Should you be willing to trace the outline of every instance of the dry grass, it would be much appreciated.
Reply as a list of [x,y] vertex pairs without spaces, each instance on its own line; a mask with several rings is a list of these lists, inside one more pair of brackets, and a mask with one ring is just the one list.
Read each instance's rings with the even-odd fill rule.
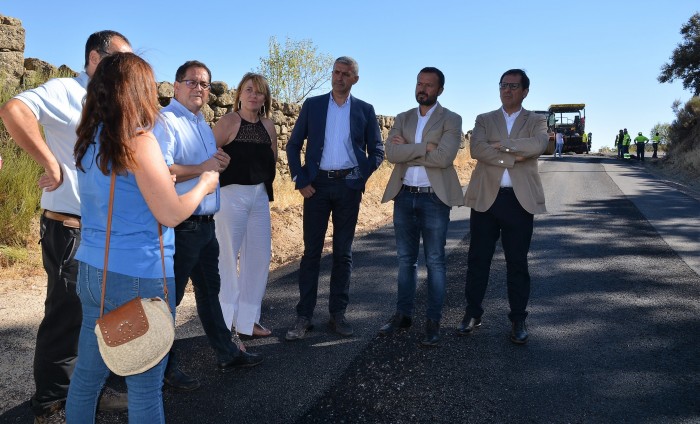
[[[293,184],[287,174],[275,179],[275,201],[271,204],[273,254],[271,267],[274,268],[299,259],[303,252],[302,211],[303,198],[294,188]],[[391,164],[385,161],[372,176],[367,183],[360,210],[356,232],[358,236],[368,233],[391,222],[393,207],[391,202],[381,203],[382,197],[393,168]],[[462,185],[467,183],[475,164],[471,158],[468,149],[461,149],[455,161],[455,165]],[[330,251],[330,244],[333,224],[329,223],[326,235],[326,251]]]
[[[0,273],[2,281],[12,280],[19,284],[31,284],[30,278],[44,275],[39,240],[39,216],[37,215],[31,220],[29,236],[26,242],[26,247],[22,247],[0,246]],[[3,285],[0,283],[0,293],[3,293]]]
[[[302,197],[294,187],[287,173],[275,179],[275,201],[271,204],[273,256],[270,269],[275,269],[280,266],[299,259],[303,251],[302,212]],[[381,199],[392,170],[392,165],[385,161],[369,180],[362,201],[357,228],[358,236],[372,231],[391,222],[393,204],[389,202],[381,204]],[[43,275],[40,247],[38,243],[38,218],[32,224],[30,240],[27,241],[27,248],[14,253],[17,260],[2,259],[6,254],[0,250],[0,265],[3,280],[22,280]],[[461,149],[455,161],[455,166],[462,184],[466,184],[469,180],[474,164],[467,149]],[[329,241],[332,234],[332,224],[328,223],[327,240]]]

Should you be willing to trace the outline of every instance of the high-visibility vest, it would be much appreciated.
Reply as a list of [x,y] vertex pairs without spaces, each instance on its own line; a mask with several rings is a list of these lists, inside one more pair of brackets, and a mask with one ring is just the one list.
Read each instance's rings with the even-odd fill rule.
[[642,135],[639,135],[634,139],[635,143],[645,143],[649,141],[650,140],[646,137]]
[[656,135],[652,137],[652,143],[654,144],[658,144],[660,141],[661,137],[657,135]]
[[627,133],[625,133],[623,137],[623,145],[628,146],[630,144],[631,140],[631,138],[629,134]]

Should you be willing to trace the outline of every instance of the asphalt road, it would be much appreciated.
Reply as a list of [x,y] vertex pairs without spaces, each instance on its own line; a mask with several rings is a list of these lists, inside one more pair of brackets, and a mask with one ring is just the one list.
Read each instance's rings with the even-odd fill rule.
[[[509,342],[504,259],[499,246],[493,262],[482,327],[470,337],[456,337],[453,331],[464,313],[464,282],[468,244],[468,209],[453,209],[448,246],[448,291],[442,324],[443,342],[436,348],[419,347],[424,321],[425,300],[423,268],[414,324],[408,332],[387,338],[377,336],[377,330],[393,312],[396,289],[395,244],[391,225],[354,241],[354,268],[348,317],[356,329],[354,338],[339,338],[326,329],[330,257],[323,258],[319,300],[314,321],[317,327],[304,341],[284,342],[284,334],[295,318],[297,263],[272,273],[263,307],[263,322],[274,328],[273,337],[248,342],[249,350],[265,355],[265,362],[257,368],[221,375],[215,369],[215,359],[203,336],[176,340],[183,353],[184,369],[201,379],[202,389],[192,393],[163,392],[168,423],[700,423],[700,206],[700,202],[655,179],[636,163],[585,155],[561,159],[541,158],[540,167],[549,213],[536,216],[530,263],[533,286],[529,310],[530,343],[521,347]],[[3,422],[31,422],[23,404],[0,416]],[[98,423],[126,422],[126,414],[99,414]]]

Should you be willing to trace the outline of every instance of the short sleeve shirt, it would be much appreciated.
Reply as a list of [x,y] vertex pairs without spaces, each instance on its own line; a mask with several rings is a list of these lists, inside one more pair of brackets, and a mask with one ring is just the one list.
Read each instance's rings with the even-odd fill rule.
[[63,173],[63,183],[54,191],[50,192],[44,191],[41,198],[41,207],[55,212],[80,215],[80,200],[78,190],[77,174],[73,154],[75,143],[77,139],[76,130],[80,120],[82,111],[82,103],[84,99],[88,82],[88,75],[83,71],[79,76],[72,78],[60,78],[52,79],[37,88],[25,91],[14,98],[23,102],[33,113],[43,128],[47,145],[61,166]]
[[[153,132],[160,146],[167,165],[197,165],[211,158],[217,151],[216,141],[212,130],[206,122],[202,113],[194,114],[173,98],[168,106],[161,109],[162,118],[158,122]],[[216,191],[206,196],[194,211],[193,215],[212,215],[219,210],[220,205],[219,186]],[[181,182],[177,182],[175,186],[177,193],[181,195],[191,190],[199,182],[199,177]]]

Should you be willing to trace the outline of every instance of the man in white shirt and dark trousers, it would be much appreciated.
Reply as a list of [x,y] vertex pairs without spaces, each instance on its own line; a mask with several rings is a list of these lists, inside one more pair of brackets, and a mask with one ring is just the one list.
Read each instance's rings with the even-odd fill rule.
[[465,314],[457,330],[458,335],[472,334],[481,324],[484,311],[482,305],[488,283],[491,264],[497,241],[501,238],[507,269],[507,290],[510,309],[508,317],[511,322],[511,342],[523,346],[528,340],[529,336],[525,322],[530,292],[530,277],[527,258],[533,232],[534,214],[546,212],[544,193],[538,170],[538,158],[546,148],[549,138],[545,117],[522,108],[522,103],[529,92],[530,80],[522,69],[510,69],[503,74],[498,82],[502,108],[477,116],[470,144],[471,155],[477,162],[465,195],[465,205],[471,208],[470,219],[470,239],[465,290],[467,304]]
[[[115,31],[100,31],[91,35],[85,44],[85,69],[76,78],[55,78],[38,87],[19,94],[0,108],[0,114],[10,135],[46,172],[39,178],[39,185],[43,190],[41,206],[44,210],[41,218],[40,229],[43,265],[47,274],[47,294],[43,319],[38,329],[34,360],[34,376],[36,391],[30,401],[36,423],[61,422],[64,413],[63,409],[78,350],[78,340],[82,319],[82,307],[76,292],[78,266],[74,256],[80,243],[80,200],[78,195],[77,176],[73,155],[74,146],[77,138],[76,129],[81,117],[82,105],[89,79],[102,59],[111,53],[132,51],[127,38]],[[116,395],[112,390],[108,396],[103,395],[97,408],[102,409],[126,409],[126,394]],[[42,139],[39,124],[43,127],[46,140]]]
[[425,346],[435,346],[440,340],[439,328],[446,287],[445,247],[451,207],[463,205],[462,189],[453,163],[460,146],[462,131],[462,121],[459,115],[442,107],[436,100],[444,91],[445,76],[438,68],[426,67],[418,73],[415,96],[419,106],[397,116],[388,137],[385,149],[388,161],[395,164],[381,202],[394,201],[394,229],[397,247],[398,265],[398,289],[396,311],[392,318],[380,329],[380,334],[389,335],[400,329],[410,327],[412,320],[417,280],[417,261],[421,237],[427,270],[427,302],[425,336],[421,343]]

